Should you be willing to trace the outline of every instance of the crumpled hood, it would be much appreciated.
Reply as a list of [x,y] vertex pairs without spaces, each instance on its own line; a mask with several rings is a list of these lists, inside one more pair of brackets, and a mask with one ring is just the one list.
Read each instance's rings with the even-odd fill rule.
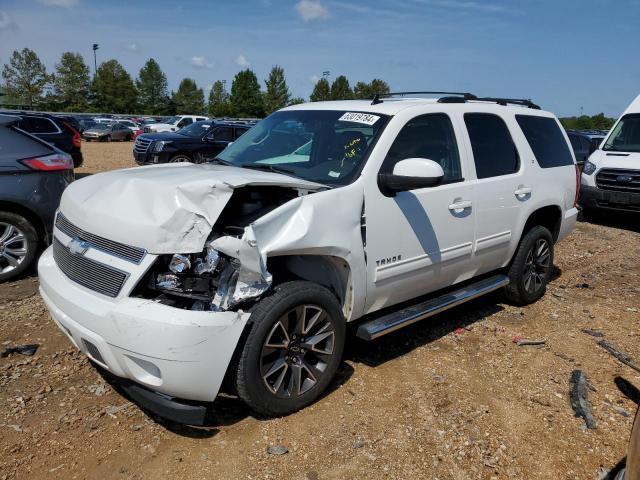
[[60,209],[67,219],[83,230],[125,244],[143,248],[153,254],[172,253],[191,253],[200,252],[217,219],[232,195],[233,189],[249,185],[262,186],[278,186],[311,190],[322,188],[319,184],[276,173],[216,165],[170,164],[159,166],[140,167],[96,174],[74,182],[65,191],[61,200]]

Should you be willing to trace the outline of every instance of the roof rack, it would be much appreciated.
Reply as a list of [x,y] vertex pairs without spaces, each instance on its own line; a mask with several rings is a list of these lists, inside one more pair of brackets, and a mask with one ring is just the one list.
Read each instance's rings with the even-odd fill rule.
[[439,103],[465,103],[469,101],[492,102],[505,106],[509,104],[515,105],[519,105],[534,109],[540,109],[540,107],[529,99],[502,98],[500,97],[480,97],[468,92],[425,91],[409,91],[405,92],[393,92],[385,94],[375,94],[370,105],[375,105],[383,102],[382,97],[388,97],[414,95],[442,95],[438,100]]

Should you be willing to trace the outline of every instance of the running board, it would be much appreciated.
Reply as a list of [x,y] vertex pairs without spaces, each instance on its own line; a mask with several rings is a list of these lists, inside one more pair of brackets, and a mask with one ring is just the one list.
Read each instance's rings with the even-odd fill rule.
[[501,288],[509,284],[509,278],[505,275],[494,275],[437,297],[370,320],[364,322],[358,327],[356,336],[367,341],[373,340],[381,336],[417,322]]

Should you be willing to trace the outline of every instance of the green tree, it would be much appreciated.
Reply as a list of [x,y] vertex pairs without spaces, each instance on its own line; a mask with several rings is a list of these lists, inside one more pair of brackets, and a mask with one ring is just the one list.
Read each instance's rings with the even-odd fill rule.
[[353,92],[350,87],[348,79],[343,75],[337,77],[334,81],[331,86],[331,100],[344,100],[353,98]]
[[5,81],[5,87],[7,95],[12,101],[28,105],[32,107],[41,100],[43,91],[45,87],[51,80],[51,76],[47,74],[45,66],[40,60],[35,52],[25,47],[22,51],[14,51],[8,63],[3,66],[2,75]]
[[180,83],[177,92],[172,96],[176,106],[176,110],[178,114],[203,114],[204,110],[204,94],[202,89],[197,87],[196,82],[190,78],[184,78]]
[[362,82],[357,82],[354,88],[354,98],[361,99],[372,99],[376,94],[381,95],[387,94],[390,92],[390,88],[388,84],[384,81],[379,79],[373,79],[370,83]]
[[137,108],[137,92],[133,80],[129,74],[117,60],[112,59],[103,63],[99,66],[93,81],[92,88],[95,100],[95,105],[98,110],[113,113],[129,113],[134,112]]
[[331,99],[331,94],[330,87],[329,83],[327,79],[323,77],[315,84],[312,94],[310,96],[310,101],[313,102],[322,101],[326,101]]
[[61,57],[60,62],[55,66],[56,71],[53,77],[53,88],[51,99],[57,109],[65,111],[78,112],[86,111],[89,105],[90,87],[90,79],[89,68],[84,61],[83,57],[79,53],[69,52],[64,52]]
[[257,77],[251,69],[246,69],[236,74],[232,83],[230,100],[232,108],[233,114],[242,117],[260,117],[264,116],[264,106],[263,99]]
[[156,61],[151,57],[140,70],[136,81],[136,85],[138,92],[138,103],[144,114],[158,114],[166,112],[168,99],[168,86],[166,76]]
[[264,102],[265,112],[267,115],[288,105],[291,98],[291,96],[286,82],[283,68],[279,66],[274,66],[271,70],[268,78],[265,80],[266,90],[264,97]]
[[224,83],[218,79],[213,85],[209,93],[208,102],[208,112],[211,117],[224,117],[232,115],[228,92],[225,89]]
[[306,103],[305,99],[300,97],[294,97],[290,99],[287,105],[294,105]]

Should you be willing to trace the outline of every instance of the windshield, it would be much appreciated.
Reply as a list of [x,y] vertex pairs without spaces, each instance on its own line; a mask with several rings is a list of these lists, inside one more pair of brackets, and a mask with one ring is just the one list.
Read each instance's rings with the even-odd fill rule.
[[92,129],[99,130],[109,130],[111,129],[111,125],[106,123],[97,123],[96,125],[92,126]]
[[603,146],[603,150],[612,151],[635,152],[640,152],[640,113],[638,114],[627,114],[620,120]]
[[216,158],[221,161],[236,166],[248,168],[261,168],[284,172],[306,180],[327,184],[345,185],[353,181],[366,159],[374,141],[382,131],[388,120],[387,116],[355,112],[311,110],[294,110],[276,112],[249,130],[228,147]]
[[207,132],[211,125],[209,121],[198,121],[200,122],[195,122],[181,129],[176,133],[190,137],[196,138],[200,138],[205,132]]
[[180,117],[174,116],[163,120],[163,123],[168,124],[174,124],[178,122]]

